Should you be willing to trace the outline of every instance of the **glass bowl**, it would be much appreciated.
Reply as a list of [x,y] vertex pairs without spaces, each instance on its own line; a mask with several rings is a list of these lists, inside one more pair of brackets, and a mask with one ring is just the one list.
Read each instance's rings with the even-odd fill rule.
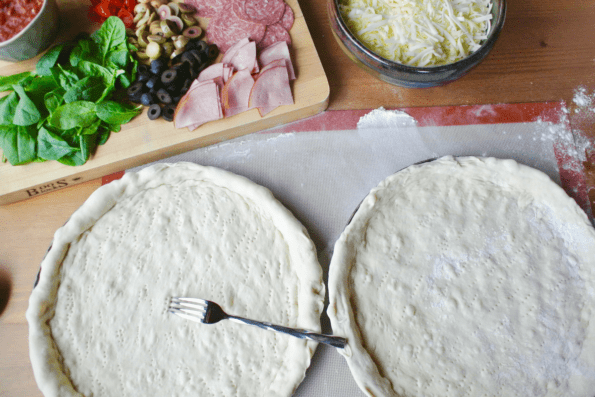
[[450,64],[435,66],[417,67],[404,65],[381,57],[369,49],[351,33],[339,10],[339,0],[327,0],[330,21],[332,32],[340,47],[357,65],[380,80],[399,86],[411,88],[420,88],[444,85],[460,78],[484,59],[493,47],[504,25],[506,10],[506,0],[493,0],[491,29],[486,40],[481,44],[480,48],[465,58]]

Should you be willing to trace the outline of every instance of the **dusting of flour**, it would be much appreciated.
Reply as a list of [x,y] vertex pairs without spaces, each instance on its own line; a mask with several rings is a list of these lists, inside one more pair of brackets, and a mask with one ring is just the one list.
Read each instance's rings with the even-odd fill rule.
[[372,111],[361,117],[357,124],[357,129],[370,128],[392,128],[415,127],[417,124],[416,120],[405,112],[396,110],[387,110],[381,107]]

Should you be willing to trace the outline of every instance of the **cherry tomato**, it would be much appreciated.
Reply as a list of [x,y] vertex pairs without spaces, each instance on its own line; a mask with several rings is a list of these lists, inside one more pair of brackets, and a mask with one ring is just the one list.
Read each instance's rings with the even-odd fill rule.
[[109,2],[106,0],[102,0],[98,5],[94,7],[95,12],[101,17],[103,18],[107,18],[112,15],[109,8]]
[[122,7],[118,12],[117,16],[123,21],[126,27],[127,28],[131,28],[134,24],[134,20],[133,22],[134,17],[132,13],[126,9]]

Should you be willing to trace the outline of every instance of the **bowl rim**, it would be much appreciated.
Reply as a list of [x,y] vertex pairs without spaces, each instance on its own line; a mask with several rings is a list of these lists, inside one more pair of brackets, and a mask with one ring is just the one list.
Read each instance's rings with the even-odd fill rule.
[[483,42],[479,48],[464,58],[452,63],[443,65],[427,66],[420,67],[407,65],[387,59],[377,54],[364,45],[351,31],[347,25],[339,9],[339,0],[329,0],[333,5],[333,11],[336,17],[335,20],[342,31],[358,49],[368,57],[373,59],[377,63],[385,65],[389,67],[399,69],[404,72],[411,73],[431,74],[444,72],[449,70],[467,67],[476,63],[482,59],[489,51],[496,41],[503,27],[506,18],[507,0],[491,0],[491,2],[499,1],[501,4],[496,20],[492,25],[490,35]]
[[53,0],[43,0],[43,2],[42,6],[36,16],[19,32],[15,35],[9,39],[0,43],[0,48],[4,47],[11,44],[12,43],[17,40],[25,34],[28,30],[41,16],[43,12],[44,12],[48,5],[49,1],[55,1]]

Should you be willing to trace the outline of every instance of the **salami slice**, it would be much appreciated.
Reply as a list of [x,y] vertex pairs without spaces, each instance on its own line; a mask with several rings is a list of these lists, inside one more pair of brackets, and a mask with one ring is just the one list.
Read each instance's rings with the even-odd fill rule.
[[229,7],[231,0],[185,0],[185,3],[191,5],[195,7],[197,11],[197,16],[201,17],[210,18],[215,16],[219,14],[224,10]]
[[280,21],[280,24],[288,31],[290,31],[293,25],[295,18],[294,12],[288,4],[286,4],[284,13]]
[[215,44],[219,48],[220,52],[225,52],[238,41],[247,37],[251,40],[257,42],[261,41],[264,36],[266,29],[265,25],[257,23],[245,21],[237,17],[234,12],[229,10],[220,14],[210,20],[207,29],[207,40],[211,43]]
[[236,16],[241,19],[246,21],[253,22],[250,17],[246,14],[245,7],[245,0],[231,0],[231,3],[232,9]]
[[244,0],[244,7],[246,15],[254,22],[270,25],[274,24],[280,21],[285,11],[285,4],[284,0]]
[[257,48],[262,49],[266,48],[275,43],[281,41],[285,41],[289,46],[291,43],[291,38],[288,32],[279,22],[275,24],[266,26],[266,31],[262,39],[257,42]]

